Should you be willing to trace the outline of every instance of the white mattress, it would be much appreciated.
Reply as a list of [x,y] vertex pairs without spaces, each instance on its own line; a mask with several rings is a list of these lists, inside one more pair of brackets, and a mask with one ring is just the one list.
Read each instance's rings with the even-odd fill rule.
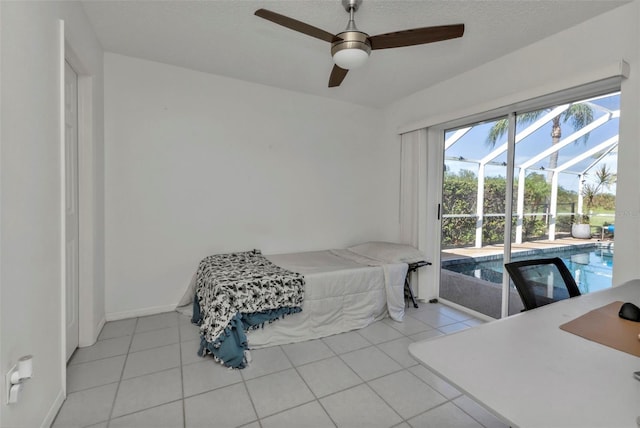
[[310,252],[274,255],[266,256],[271,262],[286,269],[303,274],[305,278],[305,294],[302,312],[288,316],[264,327],[247,333],[250,348],[254,349],[320,338],[365,327],[371,323],[384,317],[388,314],[397,321],[402,321],[404,314],[404,280],[407,270],[407,263],[386,264],[354,254],[348,250],[327,250]]

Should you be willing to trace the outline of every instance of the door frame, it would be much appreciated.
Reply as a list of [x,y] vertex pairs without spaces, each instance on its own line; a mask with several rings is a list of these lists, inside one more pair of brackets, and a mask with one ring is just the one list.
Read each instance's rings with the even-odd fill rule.
[[[64,223],[66,228],[71,225],[75,232],[75,245],[70,246],[67,235],[70,230],[65,230],[65,267],[65,305],[70,303],[68,292],[71,284],[75,295],[71,300],[73,308],[73,325],[65,324],[65,345],[66,351],[65,358],[68,363],[79,343],[79,254],[79,206],[78,202],[79,190],[78,160],[79,154],[79,145],[78,84],[78,74],[72,65],[66,59],[64,72],[65,90],[65,99],[68,93],[66,89],[68,77],[74,75],[74,84],[73,93],[75,97],[75,101],[64,99],[64,115],[65,149],[64,166],[65,184],[63,189],[65,205],[65,216]],[[67,124],[69,120],[67,106],[71,102],[76,103],[71,113],[75,113],[74,125],[75,141],[73,147],[68,147]],[[69,224],[67,210],[67,199],[70,199],[75,213],[73,222]],[[68,282],[74,280],[69,274],[70,263],[71,261],[76,283],[70,284]],[[65,318],[69,315],[70,308],[65,306]],[[75,160],[75,166],[66,163],[70,159]],[[71,249],[74,261],[68,260]],[[70,335],[69,327],[73,327],[74,333]],[[70,345],[74,345],[70,355]],[[69,189],[74,195],[68,194]]]
[[[438,298],[440,285],[441,241],[441,210],[443,174],[444,130],[440,125],[427,128],[426,155],[427,159],[426,178],[423,182],[425,187],[424,192],[426,196],[425,216],[424,220],[426,225],[424,232],[425,253],[432,264],[429,269],[425,269],[423,275],[421,272],[419,296],[429,296],[429,298]],[[419,221],[423,221],[422,216]]]
[[96,322],[96,310],[94,306],[96,287],[95,257],[96,251],[95,221],[96,213],[94,188],[96,183],[94,170],[95,166],[94,155],[95,149],[93,111],[94,98],[93,89],[93,77],[65,36],[65,21],[61,19],[59,23],[59,86],[60,94],[59,117],[60,182],[61,240],[61,284],[61,320],[61,328],[60,351],[62,355],[62,384],[65,397],[66,395],[66,260],[65,177],[66,172],[65,161],[65,108],[64,78],[65,62],[69,63],[78,75],[78,232],[79,270],[78,274],[79,286],[78,297],[79,347],[89,346],[96,342],[98,333],[105,321],[103,316]]
[[68,42],[65,46],[66,59],[78,74],[78,185],[79,261],[79,347],[88,346],[94,344],[104,320],[96,324],[93,304],[95,291],[95,274],[94,270],[95,240],[94,224],[95,210],[94,146],[93,135],[94,130],[93,121],[93,77],[84,66]]

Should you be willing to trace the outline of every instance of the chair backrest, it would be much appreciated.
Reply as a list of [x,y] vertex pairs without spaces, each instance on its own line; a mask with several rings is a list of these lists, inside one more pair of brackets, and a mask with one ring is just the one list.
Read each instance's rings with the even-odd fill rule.
[[567,267],[559,257],[528,260],[507,263],[505,266],[523,302],[525,310],[529,310],[557,301],[577,296],[581,294],[575,281]]

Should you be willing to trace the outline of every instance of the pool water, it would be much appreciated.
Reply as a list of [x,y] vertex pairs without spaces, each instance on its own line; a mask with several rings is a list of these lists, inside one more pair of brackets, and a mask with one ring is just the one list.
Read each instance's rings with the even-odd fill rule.
[[[575,279],[582,294],[612,287],[613,245],[599,243],[571,247],[565,249],[528,251],[523,253],[515,253],[512,257],[512,261],[525,260],[535,258],[541,258],[560,257],[564,262]],[[492,256],[488,257],[474,258],[471,262],[461,259],[442,261],[442,268],[498,284],[502,284],[503,261],[501,257]]]

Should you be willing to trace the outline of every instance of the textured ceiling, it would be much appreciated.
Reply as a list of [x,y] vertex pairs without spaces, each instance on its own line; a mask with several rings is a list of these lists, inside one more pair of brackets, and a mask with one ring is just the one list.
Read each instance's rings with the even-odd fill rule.
[[292,0],[272,1],[225,0],[187,1],[83,0],[84,7],[105,50],[238,79],[375,107],[383,107],[403,97],[537,41],[627,2],[610,0],[465,0],[425,0],[417,1],[395,0],[365,0],[356,14],[356,22],[360,30],[372,35],[425,26],[465,23],[464,38],[425,45],[375,51],[363,67],[350,72],[339,88],[326,88],[332,65],[329,43],[301,34],[254,16],[255,9],[265,8],[307,23],[335,34],[345,29],[348,17],[339,0],[296,1]]

